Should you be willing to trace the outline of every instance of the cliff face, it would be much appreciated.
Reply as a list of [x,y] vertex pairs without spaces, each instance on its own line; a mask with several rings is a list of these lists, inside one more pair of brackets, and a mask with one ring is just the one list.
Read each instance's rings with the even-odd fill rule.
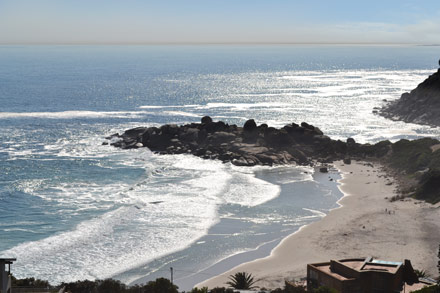
[[430,76],[409,93],[402,94],[401,98],[388,104],[381,110],[380,114],[385,117],[391,119],[414,123],[440,126],[440,68],[438,71]]

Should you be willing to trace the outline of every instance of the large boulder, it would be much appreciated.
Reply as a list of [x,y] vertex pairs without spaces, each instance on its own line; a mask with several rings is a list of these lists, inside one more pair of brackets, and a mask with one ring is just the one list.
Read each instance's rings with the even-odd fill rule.
[[250,143],[256,143],[257,140],[259,136],[259,130],[254,120],[252,119],[245,121],[243,128],[243,137],[245,142]]
[[293,157],[293,160],[299,164],[304,165],[309,162],[309,160],[308,158],[301,150],[294,147],[288,149],[289,154]]
[[255,119],[250,119],[246,121],[243,126],[243,131],[248,132],[252,132],[256,130],[257,128],[257,126],[254,120]]
[[195,142],[199,140],[199,136],[200,130],[197,128],[186,128],[179,133],[179,137],[182,141],[189,142]]
[[125,131],[122,136],[125,137],[136,138],[140,137],[146,132],[148,128],[144,127],[139,127],[131,129]]
[[151,149],[152,150],[157,150],[161,151],[164,150],[172,144],[171,139],[174,138],[174,134],[168,133],[170,132],[164,132],[160,131],[158,132],[154,131],[149,134],[149,135],[148,139],[142,141],[143,145]]
[[209,143],[213,144],[214,145],[225,143],[228,143],[234,140],[235,140],[236,136],[235,134],[227,132],[220,131],[218,132],[212,133],[208,138]]
[[150,127],[142,134],[141,141],[144,146],[148,146],[147,145],[151,136],[155,135],[160,132],[159,128],[155,127]]
[[211,133],[221,131],[225,131],[228,129],[228,125],[221,121],[217,122],[209,122],[205,124],[202,124],[202,129],[204,129],[207,133]]
[[207,124],[213,122],[212,118],[209,116],[204,116],[203,118],[202,116],[201,123],[203,124]]
[[179,126],[178,126],[175,124],[165,124],[159,128],[162,133],[162,134],[169,135],[173,136],[178,134],[179,132]]
[[292,144],[293,142],[292,138],[285,129],[275,130],[268,128],[264,135],[266,140],[266,144],[276,148],[282,147],[286,147]]

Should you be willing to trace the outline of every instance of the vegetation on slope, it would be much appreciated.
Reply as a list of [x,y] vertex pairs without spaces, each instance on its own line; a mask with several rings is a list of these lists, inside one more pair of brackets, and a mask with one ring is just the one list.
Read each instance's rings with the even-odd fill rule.
[[416,182],[408,192],[416,198],[425,200],[431,203],[436,203],[440,201],[440,141],[430,138],[425,138],[411,141],[403,139],[391,145],[392,150],[389,155],[383,157],[383,161],[407,180]]

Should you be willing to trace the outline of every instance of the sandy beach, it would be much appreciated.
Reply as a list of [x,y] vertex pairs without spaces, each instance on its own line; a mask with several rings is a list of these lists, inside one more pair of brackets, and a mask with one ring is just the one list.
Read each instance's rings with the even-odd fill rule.
[[270,256],[242,264],[222,274],[198,284],[197,287],[223,287],[227,281],[227,277],[231,274],[241,271],[252,273],[258,281],[257,286],[268,288],[284,287],[284,280],[297,280],[306,277],[306,264],[344,258],[371,256],[385,260],[396,261],[411,260],[414,268],[426,271],[429,276],[437,276],[437,255],[440,239],[440,204],[435,205],[411,199],[392,201],[388,200],[395,195],[396,184],[393,179],[386,174],[380,166],[361,162],[353,162],[349,166],[336,162],[335,167],[341,172],[340,189],[345,195],[339,202],[341,207],[333,210],[321,220],[304,227],[299,231],[287,237],[276,247],[272,251]]

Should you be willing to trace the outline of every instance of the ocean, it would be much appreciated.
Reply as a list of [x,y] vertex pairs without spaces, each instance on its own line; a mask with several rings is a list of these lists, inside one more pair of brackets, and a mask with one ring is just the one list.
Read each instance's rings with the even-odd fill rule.
[[102,144],[108,135],[138,126],[157,126],[167,123],[197,123],[204,115],[233,124],[242,125],[248,118],[277,127],[304,121],[318,127],[331,138],[344,140],[350,137],[361,143],[372,143],[382,140],[412,139],[423,136],[440,137],[440,129],[388,120],[372,113],[374,107],[379,107],[412,89],[436,70],[440,51],[436,46],[291,46],[259,45],[153,46],[0,46],[0,257],[17,257],[11,272],[18,277],[35,277],[49,280],[52,284],[87,279],[116,278],[128,284],[143,283],[158,277],[169,277],[172,266],[176,285],[187,290],[195,284],[242,262],[268,255],[280,240],[308,223],[319,220],[330,210],[337,207],[342,194],[338,189],[339,173],[322,174],[307,166],[239,167],[186,155],[156,155],[147,149],[123,150]]

